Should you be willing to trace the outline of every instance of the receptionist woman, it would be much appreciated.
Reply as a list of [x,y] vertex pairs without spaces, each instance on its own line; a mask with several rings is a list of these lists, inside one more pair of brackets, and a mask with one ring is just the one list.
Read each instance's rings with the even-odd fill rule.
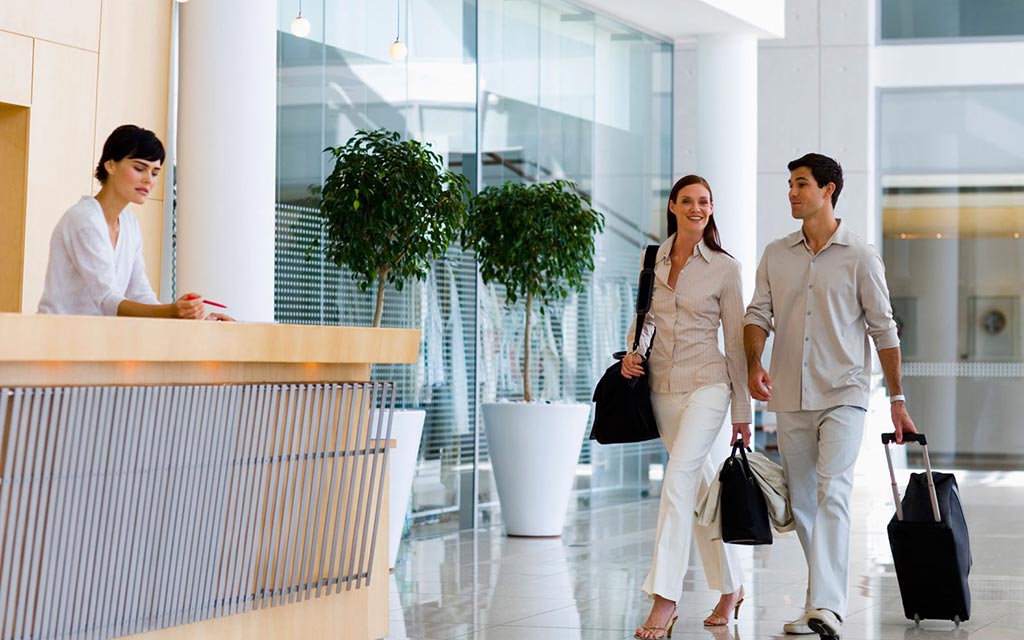
[[85,196],[65,212],[53,231],[44,290],[38,309],[42,313],[89,315],[111,315],[167,318],[231,320],[220,314],[205,315],[204,299],[196,293],[186,293],[170,304],[160,304],[145,274],[140,225],[128,204],[142,205],[158,181],[165,155],[164,146],[154,133],[134,125],[126,124],[115,129],[105,141],[94,175],[102,186],[96,196]]

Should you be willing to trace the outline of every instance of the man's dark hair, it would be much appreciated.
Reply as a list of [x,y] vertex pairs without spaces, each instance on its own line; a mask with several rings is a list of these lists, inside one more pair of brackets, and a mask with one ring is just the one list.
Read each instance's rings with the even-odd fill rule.
[[787,164],[790,172],[802,167],[809,168],[819,188],[824,188],[829,182],[834,183],[835,189],[831,196],[832,205],[835,207],[843,187],[843,171],[839,163],[830,157],[816,153],[809,153]]
[[118,162],[126,158],[132,158],[163,163],[165,159],[165,148],[154,132],[130,124],[126,124],[118,127],[109,135],[104,144],[102,154],[95,171],[95,177],[103,185],[110,176],[104,165],[106,161],[111,160]]

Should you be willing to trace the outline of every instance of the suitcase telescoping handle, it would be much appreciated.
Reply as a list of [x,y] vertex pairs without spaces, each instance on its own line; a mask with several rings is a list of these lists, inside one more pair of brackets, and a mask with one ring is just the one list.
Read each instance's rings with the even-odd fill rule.
[[[926,479],[934,518],[935,522],[942,522],[928,453],[926,436],[921,433],[903,433],[903,439],[904,443],[917,442],[922,446],[923,457],[926,471]],[[895,433],[889,433],[881,434],[881,439],[884,446],[891,480],[891,485],[896,509],[897,519],[902,522],[903,518],[902,506],[890,451],[889,444],[896,441]]]

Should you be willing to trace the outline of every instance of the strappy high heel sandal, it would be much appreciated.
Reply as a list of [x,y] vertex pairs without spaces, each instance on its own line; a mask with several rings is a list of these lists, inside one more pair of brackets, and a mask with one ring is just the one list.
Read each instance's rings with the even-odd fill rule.
[[[648,639],[643,636],[639,635],[639,631],[634,634],[634,638],[642,640],[661,640],[664,638],[671,638],[674,625],[678,618],[678,615],[673,615],[669,622],[665,627],[653,626],[641,626],[639,629],[653,633],[653,638]],[[657,635],[660,631],[661,635]]]
[[[717,605],[712,612],[703,622],[705,627],[715,627],[728,625],[729,621],[727,615],[720,614],[719,615]],[[734,619],[738,619],[738,613],[745,597],[741,596],[734,606]]]

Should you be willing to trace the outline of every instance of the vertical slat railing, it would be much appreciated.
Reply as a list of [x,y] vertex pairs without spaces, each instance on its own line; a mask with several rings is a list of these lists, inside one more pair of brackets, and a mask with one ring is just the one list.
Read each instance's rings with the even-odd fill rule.
[[280,606],[370,584],[383,501],[395,387],[388,383],[336,384],[21,388],[0,390],[0,640],[93,638],[101,640],[262,608]]

